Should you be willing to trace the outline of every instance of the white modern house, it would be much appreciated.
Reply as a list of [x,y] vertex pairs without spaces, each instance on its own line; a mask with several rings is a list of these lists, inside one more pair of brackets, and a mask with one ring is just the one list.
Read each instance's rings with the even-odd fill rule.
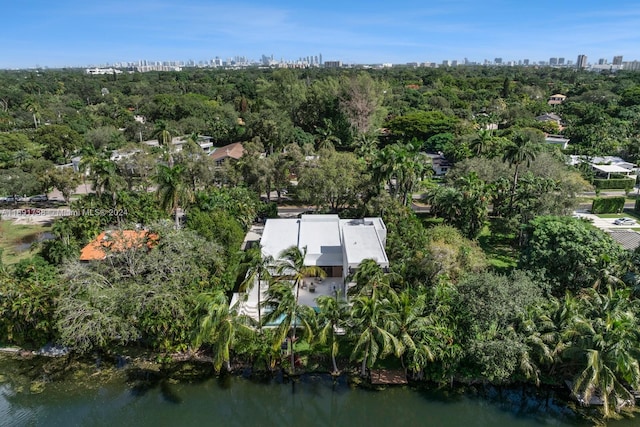
[[[213,147],[212,136],[198,135],[198,139],[197,143],[202,149],[207,154],[213,152]],[[183,147],[187,142],[188,136],[179,136],[177,137],[172,137],[171,145],[172,149],[176,152],[182,151]],[[158,139],[143,141],[142,143],[152,147],[159,147],[160,143]]]
[[545,143],[558,146],[562,149],[564,150],[568,148],[568,145],[570,141],[568,138],[564,138],[562,135],[546,134],[545,135]]
[[588,163],[596,174],[597,175],[610,180],[611,174],[623,175],[635,179],[638,174],[638,166],[619,157],[615,156],[592,157],[573,155],[571,155],[568,162],[570,165],[575,166],[581,163]]
[[[277,260],[282,252],[295,245],[302,250],[306,247],[305,265],[321,267],[327,275],[324,279],[306,278],[299,293],[299,303],[314,307],[316,297],[323,295],[346,295],[349,285],[346,281],[347,277],[356,271],[362,261],[373,258],[383,270],[390,266],[385,250],[387,230],[382,218],[341,219],[336,215],[302,215],[301,218],[281,218],[267,219],[260,242],[263,257],[270,256]],[[261,283],[259,287],[255,285],[247,295],[234,294],[231,303],[233,305],[244,297],[247,299],[241,305],[240,312],[251,316],[257,319],[258,292],[261,292],[259,300],[265,301],[267,283]]]

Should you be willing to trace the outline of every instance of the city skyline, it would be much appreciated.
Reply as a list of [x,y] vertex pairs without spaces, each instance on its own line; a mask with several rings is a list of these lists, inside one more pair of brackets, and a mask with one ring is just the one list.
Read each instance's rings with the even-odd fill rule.
[[9,17],[0,29],[0,44],[4,47],[0,60],[0,68],[81,67],[145,60],[154,61],[199,61],[240,56],[259,61],[263,55],[274,55],[276,61],[294,61],[299,58],[322,53],[325,61],[340,61],[347,64],[434,62],[467,60],[476,63],[502,58],[506,62],[528,58],[532,64],[558,57],[575,62],[578,54],[586,54],[590,63],[619,56],[630,61],[640,58],[640,4],[627,0],[618,1],[614,8],[592,0],[555,2],[543,0],[527,5],[511,4],[505,0],[488,0],[481,3],[469,0],[423,2],[411,0],[384,2],[378,0],[342,2],[328,0],[317,6],[287,0],[261,2],[249,0],[239,3],[197,0],[185,0],[180,3],[145,0],[108,0],[95,4],[73,0],[46,2],[42,0],[27,0],[21,3],[13,2],[5,6],[5,16]]

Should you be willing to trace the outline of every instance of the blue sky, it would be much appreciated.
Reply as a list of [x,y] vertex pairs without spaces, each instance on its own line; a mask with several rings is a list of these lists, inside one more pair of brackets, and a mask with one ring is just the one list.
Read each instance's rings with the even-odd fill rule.
[[202,0],[54,0],[7,1],[2,7],[3,19],[0,28],[0,68],[80,66],[139,60],[208,60],[218,56],[223,59],[239,55],[258,60],[263,53],[287,60],[322,53],[324,60],[340,60],[346,63],[373,63],[440,62],[445,59],[480,61],[502,57],[505,61],[522,59],[547,60],[551,57],[562,57],[575,61],[578,54],[586,54],[590,62],[623,54],[625,60],[640,59],[640,2],[636,0],[619,0],[615,2],[584,0],[424,0],[368,1],[354,0],[271,0],[206,1]]

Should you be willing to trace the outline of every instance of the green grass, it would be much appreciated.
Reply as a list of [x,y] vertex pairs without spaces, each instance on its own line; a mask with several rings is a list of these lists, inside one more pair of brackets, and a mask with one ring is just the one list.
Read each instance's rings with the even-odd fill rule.
[[629,217],[637,220],[640,221],[640,214],[631,209],[623,209],[625,210],[621,213],[601,214],[596,214],[597,217],[602,218],[611,218],[613,219],[623,217]]
[[28,248],[20,248],[26,243],[35,241],[40,234],[51,230],[51,226],[33,225],[20,224],[18,225],[14,224],[10,221],[5,220],[0,222],[0,247],[3,251],[2,258],[2,262],[6,265],[14,264],[33,255]]
[[478,238],[478,243],[486,255],[490,266],[494,269],[500,271],[507,271],[516,268],[519,254],[518,251],[513,245],[516,236],[512,234],[509,235],[492,232],[488,226],[485,226]]

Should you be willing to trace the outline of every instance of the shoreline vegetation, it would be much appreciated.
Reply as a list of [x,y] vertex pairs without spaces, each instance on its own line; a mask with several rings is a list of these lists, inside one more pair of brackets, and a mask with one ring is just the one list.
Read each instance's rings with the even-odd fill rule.
[[[415,68],[296,70],[193,70],[96,76],[72,70],[0,71],[0,203],[4,216],[0,258],[0,345],[39,349],[46,344],[70,351],[64,361],[95,354],[94,364],[140,348],[161,364],[175,354],[204,354],[213,373],[230,371],[238,361],[255,372],[283,372],[294,375],[301,370],[353,373],[354,381],[377,369],[402,370],[413,381],[445,386],[468,383],[544,387],[572,385],[572,393],[585,402],[603,401],[596,410],[604,421],[633,412],[640,378],[640,250],[626,250],[608,234],[571,215],[584,193],[604,184],[590,160],[621,158],[626,165],[640,161],[640,73],[626,72],[596,74],[567,69],[506,67]],[[304,265],[306,248],[291,247],[274,259],[265,259],[259,246],[244,241],[252,226],[276,217],[286,206],[304,206],[314,213],[332,213],[344,218],[383,218],[389,267],[382,270],[375,260],[363,260],[348,276],[349,294],[316,298],[317,308],[299,304],[299,286],[306,278],[335,273]],[[36,216],[63,203],[73,215],[54,218],[45,238],[36,238],[4,221],[11,216]],[[233,293],[248,293],[258,282],[266,291],[252,318],[229,304]],[[616,175],[603,189],[623,184],[628,192],[632,180]],[[546,137],[560,134],[571,142],[564,150]],[[12,253],[23,236],[31,244],[29,252]],[[547,103],[554,94],[567,95],[561,105]],[[585,161],[569,166],[568,154],[579,154]]]
[[424,391],[437,394],[441,398],[458,398],[463,396],[481,398],[493,405],[502,406],[506,403],[519,407],[518,398],[539,409],[552,405],[558,410],[564,406],[570,412],[560,411],[565,419],[589,420],[598,426],[602,421],[598,408],[578,405],[565,387],[548,385],[538,387],[525,383],[494,385],[483,380],[440,384],[413,379],[401,385],[393,384],[374,384],[362,378],[356,369],[334,375],[325,369],[302,371],[292,375],[282,368],[269,372],[252,370],[242,363],[232,364],[231,372],[215,373],[210,356],[175,354],[169,359],[148,354],[144,356],[132,357],[125,356],[101,357],[44,356],[14,348],[1,348],[0,353],[0,364],[7,368],[7,357],[19,365],[31,362],[28,369],[11,367],[0,374],[0,385],[9,384],[13,392],[21,394],[39,394],[47,392],[52,385],[55,391],[59,383],[76,390],[93,390],[108,386],[113,383],[122,384],[132,392],[140,393],[160,386],[163,393],[170,393],[165,384],[195,384],[211,379],[216,379],[218,383],[225,384],[232,378],[240,378],[262,384],[266,381],[274,385],[291,384],[320,376],[326,377],[328,385],[344,387],[352,390],[357,388],[379,392],[398,387],[418,392]]

